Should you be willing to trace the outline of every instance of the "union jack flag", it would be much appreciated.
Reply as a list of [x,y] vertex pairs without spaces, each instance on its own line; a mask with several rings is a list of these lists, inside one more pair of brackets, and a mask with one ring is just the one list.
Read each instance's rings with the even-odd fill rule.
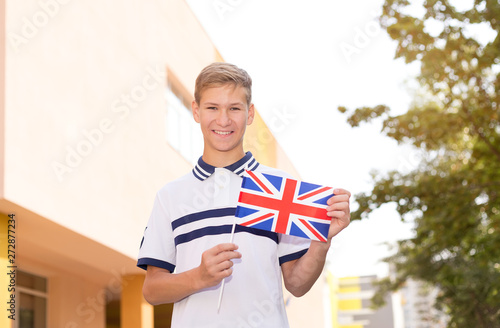
[[326,242],[331,220],[326,211],[327,201],[333,194],[333,188],[268,174],[250,171],[246,171],[242,181],[236,213],[237,224],[244,226]]

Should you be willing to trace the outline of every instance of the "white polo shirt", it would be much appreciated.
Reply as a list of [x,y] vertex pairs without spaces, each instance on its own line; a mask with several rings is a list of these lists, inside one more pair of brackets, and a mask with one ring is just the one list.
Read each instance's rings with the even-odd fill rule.
[[[260,165],[248,151],[241,160],[225,168],[216,168],[206,163],[200,158],[192,172],[167,184],[157,193],[154,205],[140,248],[137,265],[145,270],[150,265],[163,268],[175,273],[184,272],[200,265],[202,253],[218,244],[229,242],[243,173],[245,169],[287,177],[285,172]],[[189,296],[174,304],[172,327],[223,327],[232,328],[267,327],[271,328],[288,327],[282,288],[281,264],[301,257],[308,250],[310,240],[241,226],[237,224],[233,242],[238,245],[243,258],[234,260],[233,274],[226,279],[223,297],[219,313],[217,307],[221,284],[205,289]]]

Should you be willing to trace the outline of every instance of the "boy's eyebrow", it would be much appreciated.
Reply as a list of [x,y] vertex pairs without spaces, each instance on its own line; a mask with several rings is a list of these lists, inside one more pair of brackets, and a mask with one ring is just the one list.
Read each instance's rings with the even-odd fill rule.
[[[206,105],[214,105],[218,106],[219,104],[220,103],[210,102],[204,102],[201,104]],[[234,103],[230,103],[229,106],[240,105],[244,105],[244,103],[242,102],[236,102]]]

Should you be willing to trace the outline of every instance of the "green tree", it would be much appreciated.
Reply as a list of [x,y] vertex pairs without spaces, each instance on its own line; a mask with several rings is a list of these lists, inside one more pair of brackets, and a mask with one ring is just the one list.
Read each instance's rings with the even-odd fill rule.
[[[395,57],[404,59],[406,63],[420,62],[421,71],[417,79],[425,96],[415,99],[406,114],[391,116],[388,106],[364,107],[349,112],[344,106],[338,109],[347,115],[349,124],[354,127],[374,119],[383,119],[382,132],[400,143],[409,144],[420,154],[421,161],[415,169],[409,172],[394,171],[374,176],[374,186],[371,192],[354,195],[359,208],[351,214],[353,219],[366,219],[373,210],[386,203],[395,202],[402,219],[412,219],[415,223],[415,237],[398,242],[396,253],[385,260],[395,268],[396,275],[379,281],[375,302],[380,305],[385,294],[398,289],[410,278],[428,283],[440,289],[436,306],[449,315],[448,327],[500,327],[500,81],[500,4],[498,0],[475,0],[471,9],[460,10],[453,6],[453,1],[441,0],[423,1],[424,13],[421,17],[411,14],[410,2],[403,0],[385,0],[380,24],[397,44]],[[472,31],[487,30],[494,40],[482,41],[477,36],[485,36]]]

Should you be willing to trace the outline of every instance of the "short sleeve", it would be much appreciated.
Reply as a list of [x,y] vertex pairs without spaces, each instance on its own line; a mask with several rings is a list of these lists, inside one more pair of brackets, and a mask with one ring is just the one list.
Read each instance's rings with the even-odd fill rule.
[[160,191],[156,196],[151,214],[141,242],[138,258],[137,266],[146,270],[148,265],[159,267],[167,270],[173,273],[176,263],[176,253],[172,229],[171,220],[162,202]]
[[290,235],[279,234],[278,254],[279,260],[279,264],[281,265],[286,262],[298,259],[306,253],[310,246],[311,240]]

